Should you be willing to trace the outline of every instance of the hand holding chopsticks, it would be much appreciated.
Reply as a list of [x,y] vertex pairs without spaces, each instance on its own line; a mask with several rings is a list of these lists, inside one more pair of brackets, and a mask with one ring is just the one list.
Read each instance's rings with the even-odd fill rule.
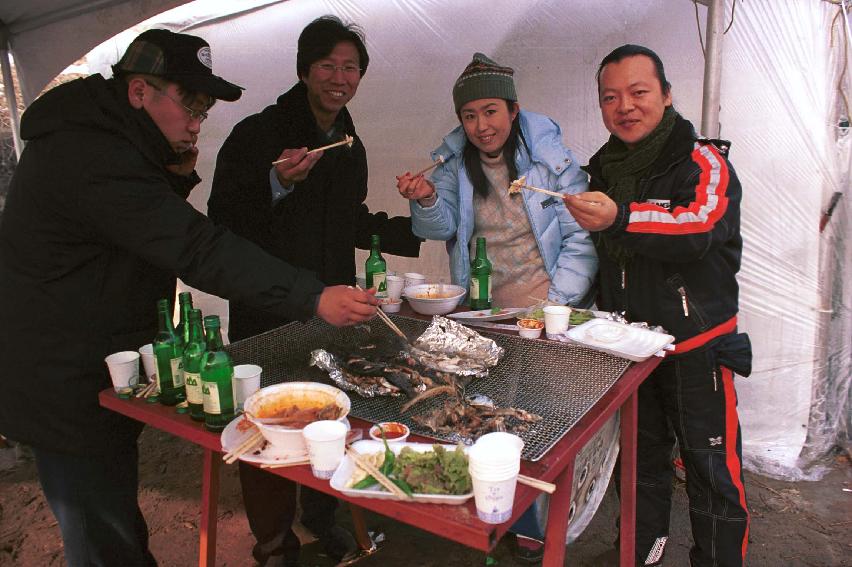
[[[344,139],[340,141],[307,151],[306,155],[312,154],[317,152],[322,151],[343,145],[352,146],[354,142],[354,138],[352,136],[346,135]],[[285,162],[289,160],[289,156],[281,159],[272,162],[272,165],[277,165]]]

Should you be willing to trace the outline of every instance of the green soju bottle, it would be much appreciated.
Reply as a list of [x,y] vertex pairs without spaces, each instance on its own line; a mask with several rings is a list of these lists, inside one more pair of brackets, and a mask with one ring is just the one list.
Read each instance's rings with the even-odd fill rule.
[[379,299],[383,299],[388,297],[386,275],[387,277],[386,263],[380,252],[380,236],[375,234],[371,236],[371,252],[365,263],[366,283],[368,289],[375,287],[376,291],[375,297]]
[[159,393],[158,397],[160,402],[165,405],[175,405],[185,399],[185,393],[182,368],[182,356],[183,346],[173,327],[172,314],[168,299],[162,299],[157,302],[158,316],[158,332],[153,342],[153,348],[156,361],[156,371]]
[[201,372],[204,418],[206,428],[212,431],[222,431],[225,427],[235,416],[235,404],[232,386],[233,372],[233,365],[230,357],[224,350],[221,336],[219,316],[212,315],[204,317],[206,347]]
[[470,288],[470,306],[472,310],[490,309],[492,305],[492,266],[487,257],[486,250],[486,239],[483,237],[477,237],[476,244],[476,255],[471,265]]
[[188,317],[188,327],[189,331],[188,340],[183,355],[183,369],[187,401],[191,418],[197,421],[204,421],[203,396],[202,391],[201,370],[206,349],[202,325],[201,313],[200,309],[190,309]]
[[188,320],[189,312],[193,307],[191,292],[182,292],[178,295],[179,307],[179,322],[175,330],[184,347],[188,344],[189,336],[189,327]]

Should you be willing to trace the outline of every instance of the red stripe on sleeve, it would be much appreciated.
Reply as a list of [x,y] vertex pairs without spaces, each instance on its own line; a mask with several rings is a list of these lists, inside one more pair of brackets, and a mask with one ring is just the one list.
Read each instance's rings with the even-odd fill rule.
[[[679,206],[670,212],[661,206],[650,203],[630,203],[630,217],[626,232],[676,235],[702,233],[710,231],[726,211],[728,202],[726,195],[730,175],[727,163],[715,147],[711,144],[697,144],[691,155],[692,160],[699,166],[700,172],[694,199],[688,206]],[[705,155],[704,150],[711,154],[712,160]],[[712,177],[715,170],[717,178]]]

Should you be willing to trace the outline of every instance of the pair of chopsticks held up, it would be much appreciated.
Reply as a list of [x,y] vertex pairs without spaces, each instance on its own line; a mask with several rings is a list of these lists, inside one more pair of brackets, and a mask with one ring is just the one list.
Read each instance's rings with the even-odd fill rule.
[[[354,138],[350,135],[346,135],[343,139],[337,142],[311,150],[310,150],[305,154],[307,155],[322,151],[336,147],[344,145],[351,148],[354,142]],[[273,161],[271,165],[277,165],[286,162],[291,158],[286,157],[281,159]]]
[[[526,184],[526,176],[523,176],[511,183],[508,190],[510,195],[520,193],[522,189],[531,190],[562,199],[563,194],[545,189],[536,187]],[[343,140],[307,151],[306,155],[344,145],[351,147],[355,141],[352,136],[346,135]],[[445,162],[444,156],[438,155],[437,159],[431,164],[412,175],[412,179],[423,175],[432,169]],[[291,158],[287,157],[272,162],[272,165],[277,165],[287,161]],[[585,201],[590,204],[598,205],[598,202],[589,201]]]

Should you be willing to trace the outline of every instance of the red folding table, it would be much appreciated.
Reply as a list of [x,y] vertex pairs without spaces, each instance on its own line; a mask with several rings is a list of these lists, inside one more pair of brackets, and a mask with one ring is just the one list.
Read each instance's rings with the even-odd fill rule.
[[[661,361],[657,356],[643,362],[631,364],[620,378],[560,440],[537,462],[522,461],[520,473],[556,484],[557,488],[551,499],[545,537],[543,567],[563,566],[565,554],[565,535],[567,531],[575,458],[588,440],[621,408],[621,473],[620,566],[628,567],[634,564],[637,410],[637,388]],[[315,478],[307,465],[268,471],[350,502],[359,543],[366,548],[369,544],[361,513],[362,507],[484,552],[490,552],[513,523],[540,494],[537,490],[522,484],[517,485],[512,519],[500,525],[486,524],[478,519],[472,499],[463,505],[416,504],[397,501],[347,497],[332,489],[328,481]],[[203,447],[204,457],[202,486],[199,566],[210,567],[215,565],[216,525],[221,457],[222,449],[219,435],[206,430],[186,414],[178,414],[174,408],[150,403],[140,399],[121,399],[109,388],[98,395],[102,406]],[[370,423],[351,417],[352,428],[367,428]],[[413,436],[412,441],[431,441]]]

